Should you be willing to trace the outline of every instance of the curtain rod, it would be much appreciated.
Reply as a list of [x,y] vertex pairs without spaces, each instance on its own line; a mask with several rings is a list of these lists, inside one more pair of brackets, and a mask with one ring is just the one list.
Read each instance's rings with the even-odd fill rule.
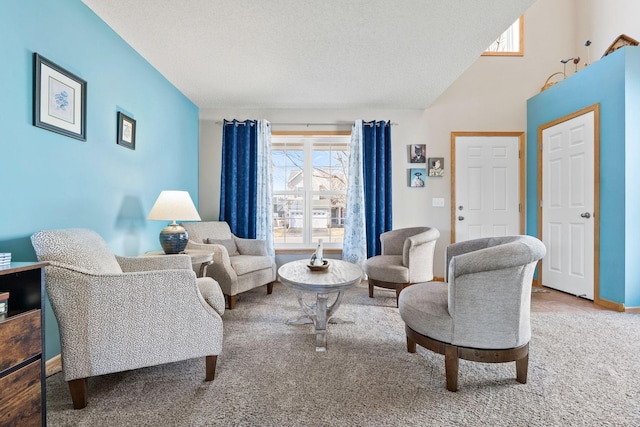
[[[335,122],[333,123],[269,123],[273,126],[304,126],[308,127],[313,126],[349,126],[353,125],[353,122]],[[219,120],[215,122],[218,125],[223,125],[223,120]],[[391,126],[395,126],[399,124],[395,122],[391,122]],[[372,126],[372,124],[366,123],[364,124],[368,126]],[[238,124],[245,124],[242,122],[238,122]]]

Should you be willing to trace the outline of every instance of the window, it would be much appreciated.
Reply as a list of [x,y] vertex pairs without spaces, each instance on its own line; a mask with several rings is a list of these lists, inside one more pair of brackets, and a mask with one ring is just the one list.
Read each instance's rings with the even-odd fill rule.
[[305,135],[285,135],[272,132],[274,242],[275,248],[313,248],[319,239],[323,239],[323,243],[326,248],[341,248],[343,243],[350,133],[337,133]]
[[524,56],[524,17],[520,16],[505,32],[501,34],[499,38],[481,55],[485,56]]

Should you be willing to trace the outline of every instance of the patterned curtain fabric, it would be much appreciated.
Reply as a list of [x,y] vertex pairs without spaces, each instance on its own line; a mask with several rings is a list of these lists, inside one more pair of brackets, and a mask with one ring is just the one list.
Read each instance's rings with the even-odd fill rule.
[[391,122],[377,121],[363,122],[362,131],[363,163],[365,206],[365,216],[367,251],[367,258],[381,254],[380,234],[392,229],[392,188],[391,153]]
[[223,125],[223,137],[219,220],[227,222],[235,235],[242,238],[256,238],[257,196],[258,146],[257,129],[257,121],[247,120],[243,122],[236,120],[229,121],[225,119]]
[[367,245],[365,227],[365,208],[364,185],[362,154],[362,120],[357,120],[352,127],[351,139],[349,150],[349,167],[347,188],[346,195],[346,210],[344,231],[343,252],[342,256],[344,260],[362,266],[367,257]]
[[273,217],[272,194],[272,177],[273,173],[271,151],[271,130],[270,123],[265,120],[260,120],[257,125],[258,129],[257,136],[257,179],[256,212],[256,238],[265,240],[267,252],[270,256],[275,257],[275,253],[273,239]]

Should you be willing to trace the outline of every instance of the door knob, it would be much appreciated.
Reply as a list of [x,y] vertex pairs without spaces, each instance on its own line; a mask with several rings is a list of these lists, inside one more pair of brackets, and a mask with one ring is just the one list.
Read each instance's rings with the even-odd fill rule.
[[462,216],[458,216],[458,220],[460,221],[464,220],[464,217]]
[[582,213],[580,216],[584,218],[590,218],[591,216],[592,215],[588,212],[584,212],[586,213]]

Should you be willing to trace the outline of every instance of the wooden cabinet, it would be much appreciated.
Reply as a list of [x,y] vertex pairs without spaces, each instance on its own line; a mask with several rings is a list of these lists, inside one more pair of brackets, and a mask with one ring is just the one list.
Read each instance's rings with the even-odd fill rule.
[[45,381],[45,362],[43,352],[44,345],[43,282],[45,263],[12,263],[9,268],[0,269],[0,292],[9,292],[9,310],[6,318],[0,320],[0,426],[46,426]]

